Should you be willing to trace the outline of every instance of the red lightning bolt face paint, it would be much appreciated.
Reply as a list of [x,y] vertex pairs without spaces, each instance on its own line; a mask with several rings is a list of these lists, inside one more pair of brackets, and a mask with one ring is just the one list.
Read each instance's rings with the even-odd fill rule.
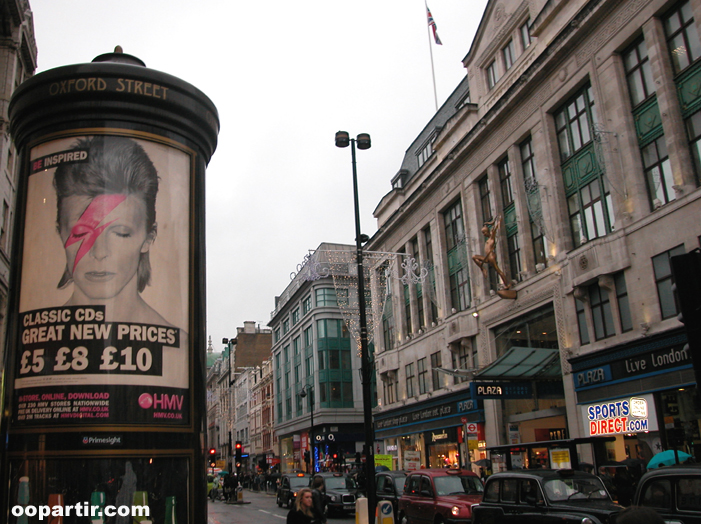
[[72,227],[70,235],[64,244],[66,248],[75,243],[82,242],[82,243],[76,255],[73,267],[73,272],[81,259],[88,253],[104,230],[115,221],[99,225],[104,219],[108,215],[120,204],[126,199],[126,195],[116,194],[111,194],[107,195],[102,195],[94,198],[85,210],[76,224]]

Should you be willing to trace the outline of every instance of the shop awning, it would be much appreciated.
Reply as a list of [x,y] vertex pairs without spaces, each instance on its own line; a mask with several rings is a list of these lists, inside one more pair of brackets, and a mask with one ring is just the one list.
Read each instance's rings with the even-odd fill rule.
[[500,380],[547,380],[560,378],[562,374],[558,349],[517,347],[512,347],[502,356],[485,368],[475,374],[475,379]]

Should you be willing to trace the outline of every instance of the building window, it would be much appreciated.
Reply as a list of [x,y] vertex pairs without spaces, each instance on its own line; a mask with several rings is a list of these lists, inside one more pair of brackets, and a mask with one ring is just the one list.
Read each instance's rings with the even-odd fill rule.
[[410,290],[408,285],[405,285],[403,290],[404,294],[405,323],[406,329],[406,333],[409,334],[413,333],[412,327],[411,308]]
[[561,167],[565,184],[571,230],[574,246],[577,247],[585,242],[605,235],[614,230],[612,201],[607,181],[597,163],[592,140],[592,125],[596,120],[594,103],[591,86],[586,86],[555,113],[555,120],[562,163]]
[[430,307],[428,322],[435,322],[438,317],[438,310],[437,305],[436,290],[435,267],[433,261],[433,250],[430,226],[424,229],[424,239],[426,251],[425,250],[426,256],[425,265],[429,271],[427,284],[429,297]]
[[534,263],[546,265],[547,261],[545,238],[543,231],[539,224],[542,216],[542,209],[539,191],[537,181],[537,172],[534,151],[531,137],[530,136],[520,144],[520,150],[526,197],[527,208],[528,207],[534,258]]
[[668,251],[662,253],[652,258],[653,269],[658,295],[662,320],[677,316],[679,312],[676,295],[672,287],[671,257],[683,254],[686,252],[683,244]]
[[488,88],[491,89],[493,88],[499,79],[497,70],[497,66],[496,59],[489,64],[486,70],[487,76],[487,80]]
[[689,137],[691,150],[695,166],[696,181],[697,185],[701,176],[701,111],[697,111],[688,118],[685,121]]
[[[382,323],[384,343],[384,347],[385,351],[393,349],[395,340],[394,333],[393,303],[392,298],[392,286],[391,279],[386,279],[387,292],[387,297],[384,305],[382,317]],[[380,271],[384,271],[384,268],[380,268]]]
[[[452,357],[452,365],[454,369],[466,371],[478,368],[478,358],[477,351],[473,350],[472,343],[462,343],[451,345],[452,349],[451,353]],[[454,384],[464,383],[471,379],[467,376],[454,376]]]
[[436,135],[434,134],[425,145],[418,150],[416,154],[417,155],[418,165],[419,168],[430,158],[433,153],[433,144],[435,141]]
[[623,53],[623,59],[633,108],[637,106],[645,100],[655,92],[655,86],[651,71],[645,39],[641,38]]
[[505,209],[514,203],[512,184],[512,178],[508,158],[508,157],[498,164],[498,168],[500,179],[503,206]]
[[304,346],[305,348],[309,348],[313,346],[313,331],[312,326],[310,326],[305,329],[303,333],[304,339]]
[[521,263],[520,244],[518,238],[518,234],[515,233],[507,237],[507,242],[509,261],[510,276],[512,281],[521,282]]
[[505,70],[509,70],[512,66],[515,60],[515,52],[514,43],[512,38],[502,50],[504,60]]
[[304,298],[302,305],[302,314],[305,315],[311,311],[312,307],[312,302],[311,295],[308,295],[308,296]]
[[395,372],[391,371],[383,374],[383,383],[385,405],[389,405],[395,403],[397,398],[397,381],[395,378]]
[[491,209],[490,200],[489,181],[486,175],[479,180],[478,184],[480,200],[482,215],[482,221],[485,222],[492,220],[492,213]]
[[419,390],[419,394],[425,394],[428,390],[428,386],[427,379],[428,371],[426,367],[426,357],[418,360],[417,362],[418,380]]
[[[0,227],[0,247],[3,251],[7,252],[8,248],[8,242],[10,227],[10,217],[9,206],[7,202],[3,200],[2,209],[2,224]],[[12,146],[8,149],[12,150]]]
[[289,318],[287,318],[283,320],[282,327],[283,335],[289,332],[290,327]]
[[594,328],[595,339],[599,340],[610,337],[615,335],[615,331],[609,296],[607,291],[602,289],[598,284],[589,285],[589,298]]
[[578,93],[555,113],[555,119],[558,143],[562,162],[564,162],[592,141],[592,123],[596,121],[594,110],[594,101],[591,86],[587,86]]
[[680,72],[685,69],[701,56],[701,43],[694,22],[693,13],[691,4],[688,0],[678,4],[669,12],[664,16],[663,20],[668,46],[671,56],[675,74]]
[[652,206],[655,209],[676,199],[673,187],[674,183],[672,171],[668,155],[665,139],[661,136],[642,149],[642,156],[647,184]]
[[438,390],[442,387],[441,380],[442,372],[437,369],[442,367],[442,358],[440,352],[436,352],[430,355],[432,376],[432,388],[434,391]]
[[469,278],[466,259],[466,252],[464,242],[465,238],[461,204],[460,199],[444,212],[445,229],[447,244],[448,254],[448,269],[451,293],[451,297],[452,307],[458,311],[462,311],[466,309],[470,306],[470,297]]
[[405,366],[406,388],[406,394],[407,398],[415,397],[415,386],[414,363],[410,363]]
[[631,311],[625,278],[623,272],[620,272],[613,275],[615,287],[616,297],[619,313],[619,317],[621,325],[621,331],[625,332],[633,330]]
[[579,330],[580,342],[581,345],[585,345],[590,343],[590,339],[587,325],[586,316],[585,305],[583,301],[575,297],[575,306]]
[[281,332],[279,327],[276,327],[274,331],[274,343],[276,343],[280,340],[281,336]]
[[524,23],[520,27],[521,42],[524,50],[529,47],[532,41],[531,37],[530,28],[530,18]]
[[320,289],[316,289],[316,307],[338,307],[336,292],[334,288],[322,288]]
[[460,100],[456,106],[456,111],[460,109],[466,105],[471,103],[469,88],[468,86],[468,90],[467,92]]
[[292,324],[293,326],[297,324],[299,322],[300,318],[300,312],[299,308],[296,308],[292,313]]

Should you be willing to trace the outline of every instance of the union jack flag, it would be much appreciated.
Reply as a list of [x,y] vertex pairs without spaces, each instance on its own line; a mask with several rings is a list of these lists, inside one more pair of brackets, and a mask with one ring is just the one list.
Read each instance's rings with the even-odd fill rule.
[[429,27],[431,27],[433,34],[435,42],[438,45],[442,45],[442,43],[437,33],[437,29],[436,24],[428,7],[429,6],[426,6],[428,23]]

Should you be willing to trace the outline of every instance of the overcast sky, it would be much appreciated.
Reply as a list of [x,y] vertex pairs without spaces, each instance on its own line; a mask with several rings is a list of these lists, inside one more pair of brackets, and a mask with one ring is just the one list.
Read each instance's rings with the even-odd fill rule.
[[[217,149],[207,169],[206,219],[207,223],[207,330],[217,352],[222,349],[221,339],[236,336],[236,329],[249,319],[266,328],[276,300],[290,282],[290,275],[308,252],[323,242],[354,244],[355,234],[350,150],[334,147],[334,132],[345,129],[353,136],[365,132],[372,136],[372,149],[357,152],[360,209],[363,233],[372,236],[378,228],[372,212],[390,188],[390,180],[399,170],[405,151],[434,114],[435,105],[424,0],[311,0],[303,3],[284,0],[241,2],[226,0],[70,0],[31,0],[38,51],[38,72],[69,64],[86,63],[119,45],[154,69],[179,77],[203,91],[218,108],[221,125]],[[429,3],[443,46],[432,45],[439,107],[466,74],[462,66],[488,0],[433,0]]]

